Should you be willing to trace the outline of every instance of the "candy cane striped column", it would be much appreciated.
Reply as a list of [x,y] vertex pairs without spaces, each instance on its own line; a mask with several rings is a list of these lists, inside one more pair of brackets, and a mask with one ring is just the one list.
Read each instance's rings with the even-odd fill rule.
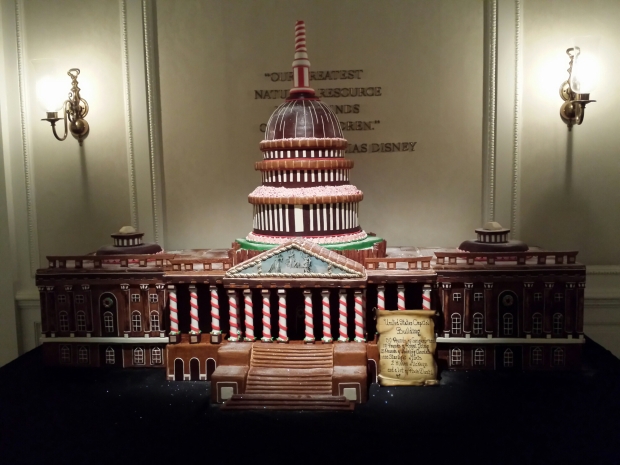
[[381,285],[377,287],[377,309],[380,310],[385,310],[385,286]]
[[270,290],[266,289],[261,290],[262,298],[262,302],[263,306],[262,311],[263,336],[261,339],[262,342],[273,342],[273,338],[271,332],[271,320],[270,297]]
[[238,342],[242,339],[238,324],[238,299],[235,290],[228,290],[229,308],[229,318],[230,334],[229,341],[234,342]]
[[170,335],[176,335],[180,334],[178,327],[179,323],[178,318],[178,304],[176,291],[176,287],[169,285],[168,288],[170,312]]
[[189,285],[190,295],[190,319],[191,317],[190,326],[190,334],[199,334],[200,332],[199,326],[198,305],[198,297],[196,287],[195,285]]
[[431,310],[431,286],[429,285],[424,285],[423,290],[422,300],[422,304],[423,310]]
[[247,342],[253,342],[257,339],[254,334],[253,313],[253,304],[252,299],[251,290],[245,288],[244,292],[244,302],[245,324],[245,336],[244,340]]
[[214,335],[220,335],[221,333],[220,321],[219,304],[219,299],[217,290],[217,286],[210,286],[211,315],[211,325],[212,329],[211,334]]
[[329,343],[334,342],[331,333],[331,323],[329,295],[329,291],[325,289],[322,293],[322,306],[323,328],[323,334],[322,343]]
[[297,21],[295,28],[295,58],[293,62],[293,77],[294,85],[290,92],[291,95],[298,93],[306,93],[313,94],[316,92],[309,86],[310,74],[310,60],[309,62],[306,46],[306,34],[304,21]]
[[304,343],[315,343],[314,330],[313,320],[312,303],[312,294],[310,290],[304,290],[304,298],[305,330],[305,334]]
[[404,285],[398,285],[397,292],[397,307],[398,311],[405,310],[405,290]]
[[279,319],[278,323],[279,335],[276,341],[283,343],[287,343],[289,339],[288,340],[287,333],[287,327],[286,304],[286,297],[285,290],[279,288],[278,293],[278,311]]
[[347,308],[347,301],[346,290],[340,290],[339,295],[339,335],[338,342],[348,342]]
[[364,335],[364,310],[362,292],[361,290],[356,290],[354,293],[355,309],[354,307],[355,315],[355,335],[354,342],[366,342]]

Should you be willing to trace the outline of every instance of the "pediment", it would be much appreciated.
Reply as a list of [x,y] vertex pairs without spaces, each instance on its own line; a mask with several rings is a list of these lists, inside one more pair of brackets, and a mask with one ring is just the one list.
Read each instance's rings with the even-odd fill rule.
[[365,277],[365,269],[362,265],[339,254],[329,250],[313,242],[305,240],[293,240],[262,253],[251,259],[232,267],[226,272],[225,277],[232,278],[298,278],[302,279],[313,278],[346,279]]

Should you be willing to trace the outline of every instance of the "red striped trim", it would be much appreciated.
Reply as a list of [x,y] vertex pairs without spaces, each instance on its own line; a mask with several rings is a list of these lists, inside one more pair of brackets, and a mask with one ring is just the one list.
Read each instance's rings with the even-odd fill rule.
[[220,327],[219,326],[212,323],[212,329],[215,331],[220,331]]
[[179,321],[171,316],[170,318],[171,322],[178,324],[179,322]]

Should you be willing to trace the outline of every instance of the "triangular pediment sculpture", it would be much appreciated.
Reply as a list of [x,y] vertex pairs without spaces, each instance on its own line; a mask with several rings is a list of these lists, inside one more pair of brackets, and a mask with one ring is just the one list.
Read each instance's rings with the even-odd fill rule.
[[320,278],[341,279],[362,278],[366,276],[365,269],[362,265],[339,254],[329,250],[313,242],[305,240],[293,240],[262,253],[251,259],[230,268],[224,275],[228,278],[264,278],[269,277],[280,278]]

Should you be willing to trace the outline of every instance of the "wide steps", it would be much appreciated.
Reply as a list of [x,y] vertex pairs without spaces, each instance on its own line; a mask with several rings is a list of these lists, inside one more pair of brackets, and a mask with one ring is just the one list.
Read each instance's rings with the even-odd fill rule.
[[260,344],[255,344],[252,351],[251,362],[251,367],[260,367],[301,368],[305,369],[318,368],[333,368],[333,347],[320,347],[297,344],[285,345],[271,345],[267,347]]
[[265,394],[270,392],[284,394],[319,394],[330,395],[332,390],[332,376],[333,370],[324,368],[305,369],[293,368],[288,369],[282,368],[270,368],[252,367],[249,371],[247,380],[246,393],[261,393]]
[[354,408],[354,403],[348,400],[343,396],[319,395],[270,394],[246,394],[234,394],[221,408],[228,410],[319,410],[332,411],[352,411]]

